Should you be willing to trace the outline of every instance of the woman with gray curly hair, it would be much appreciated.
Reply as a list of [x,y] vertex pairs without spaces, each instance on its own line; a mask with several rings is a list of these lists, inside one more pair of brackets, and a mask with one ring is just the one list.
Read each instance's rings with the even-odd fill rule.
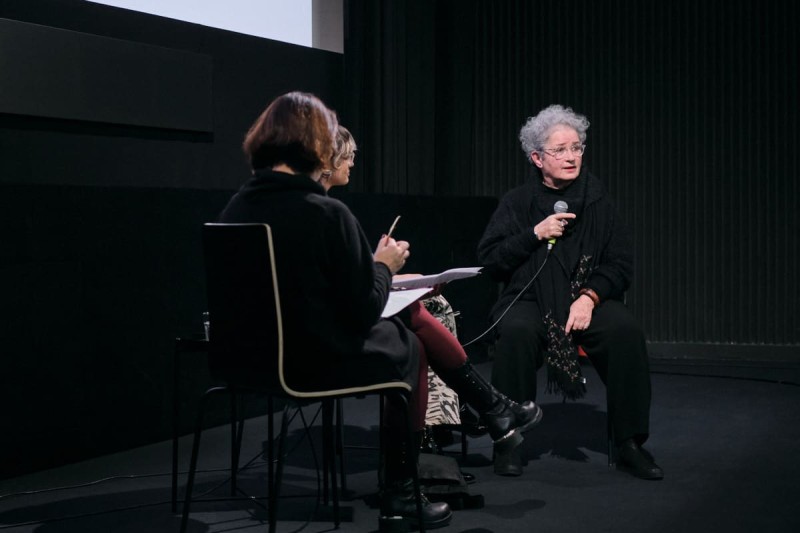
[[590,124],[587,118],[574,112],[571,108],[566,108],[556,104],[544,109],[534,117],[530,117],[520,131],[519,140],[527,158],[534,152],[542,152],[549,137],[551,128],[558,125],[571,128],[575,131],[581,144],[585,143],[587,134],[586,133]]
[[[519,134],[522,149],[535,171],[533,180],[506,193],[492,217],[478,246],[478,256],[486,271],[505,285],[492,311],[492,319],[497,322],[492,381],[496,388],[517,402],[536,399],[536,370],[546,363],[548,372],[548,390],[574,399],[583,395],[586,385],[578,361],[578,347],[584,349],[607,388],[608,417],[618,453],[618,466],[643,479],[663,479],[663,471],[641,446],[648,437],[651,389],[644,333],[622,301],[633,274],[632,245],[629,232],[602,183],[582,167],[589,120],[566,106],[551,105],[526,121]],[[501,475],[521,475],[522,459],[517,449],[508,455],[495,450],[495,472]]]

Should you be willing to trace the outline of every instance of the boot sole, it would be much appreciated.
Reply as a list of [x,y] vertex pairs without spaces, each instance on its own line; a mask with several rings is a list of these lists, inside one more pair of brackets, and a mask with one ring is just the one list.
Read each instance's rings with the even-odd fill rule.
[[[524,439],[521,433],[517,431],[513,431],[511,435],[506,438],[494,443],[494,454],[493,458],[494,466],[494,473],[498,475],[514,477],[522,475],[521,459],[517,454],[517,461],[511,460],[514,455],[519,453],[517,449]],[[499,457],[504,459],[498,460]]]
[[644,473],[632,467],[625,465],[621,465],[617,464],[617,470],[627,473],[637,478],[644,480],[652,481],[663,480],[664,477],[663,474],[651,473]]
[[494,442],[496,449],[501,449],[500,453],[510,453],[510,451],[519,446],[524,440],[521,432],[516,429],[514,429],[504,436]]
[[[407,533],[411,531],[420,529],[418,520],[407,517],[399,516],[381,516],[379,519],[379,533]],[[439,520],[430,522],[424,522],[425,530],[432,529],[437,529],[447,526],[451,522],[453,514],[452,510],[447,516]]]

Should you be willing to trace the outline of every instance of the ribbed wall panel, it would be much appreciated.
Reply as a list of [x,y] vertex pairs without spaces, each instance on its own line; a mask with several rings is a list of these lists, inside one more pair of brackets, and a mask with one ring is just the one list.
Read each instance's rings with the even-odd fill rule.
[[475,3],[478,30],[475,39],[472,174],[456,183],[450,193],[499,196],[528,177],[528,168],[516,137],[524,119],[550,103],[563,103],[587,115],[591,121],[585,165],[605,181],[635,233],[636,277],[627,299],[653,342],[799,345],[800,336],[795,309],[800,298],[798,286],[798,131],[798,8],[751,0],[646,2],[617,1],[591,2],[570,0],[554,3],[517,0]]

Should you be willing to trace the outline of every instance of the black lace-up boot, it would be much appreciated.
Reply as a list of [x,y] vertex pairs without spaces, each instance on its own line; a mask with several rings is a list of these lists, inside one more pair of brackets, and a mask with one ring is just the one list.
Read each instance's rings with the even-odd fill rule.
[[442,380],[473,408],[477,411],[488,428],[490,436],[495,443],[511,440],[508,444],[519,445],[522,441],[521,433],[530,429],[539,423],[542,418],[542,409],[529,400],[522,404],[512,401],[498,391],[472,366],[470,362],[466,363],[457,369],[436,371]]
[[[419,527],[419,518],[416,502],[416,494],[413,479],[414,471],[417,467],[417,461],[421,440],[421,433],[415,434],[412,444],[412,452],[410,456],[405,437],[387,430],[384,460],[384,485],[381,491],[379,529],[381,533],[402,533]],[[446,502],[431,502],[422,494],[422,519],[425,529],[435,529],[448,525],[452,518],[452,511]]]

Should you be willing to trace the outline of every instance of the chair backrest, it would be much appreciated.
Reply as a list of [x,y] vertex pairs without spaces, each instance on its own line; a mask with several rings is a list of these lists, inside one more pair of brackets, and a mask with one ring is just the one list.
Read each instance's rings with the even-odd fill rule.
[[402,380],[312,391],[300,391],[289,386],[284,374],[285,340],[275,253],[271,228],[266,224],[229,224],[207,223],[203,229],[203,237],[210,330],[209,364],[212,375],[230,383],[265,388],[299,398],[314,398],[349,395],[380,390],[401,389],[407,392],[412,388]]
[[209,224],[203,226],[203,240],[210,330],[209,334],[210,346],[209,362],[212,375],[231,383],[274,388],[280,387],[280,364],[283,348],[283,331],[271,228],[265,224]]

